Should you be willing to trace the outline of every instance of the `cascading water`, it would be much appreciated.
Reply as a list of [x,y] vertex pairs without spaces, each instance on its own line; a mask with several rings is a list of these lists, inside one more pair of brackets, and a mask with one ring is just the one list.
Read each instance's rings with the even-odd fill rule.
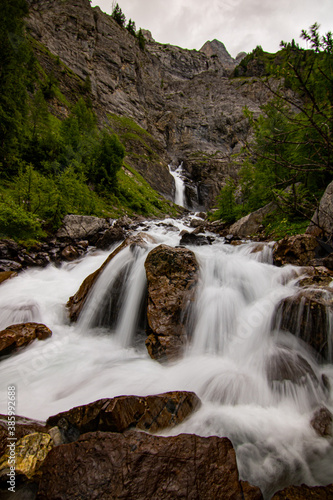
[[296,293],[296,283],[301,271],[291,266],[278,268],[271,265],[271,246],[263,245],[260,252],[253,242],[234,247],[217,238],[212,245],[193,247],[200,265],[200,279],[196,302],[189,320],[191,339],[183,358],[171,364],[161,364],[149,358],[142,335],[144,327],[142,314],[146,291],[144,264],[148,251],[161,242],[174,247],[179,244],[179,232],[188,227],[181,221],[167,220],[162,223],[155,222],[143,228],[157,243],[147,243],[149,249],[124,248],[106,267],[93,289],[77,324],[69,325],[64,304],[76,292],[84,278],[100,266],[107,256],[108,252],[95,252],[76,262],[60,266],[26,271],[0,286],[0,329],[19,321],[40,321],[52,328],[53,336],[45,342],[35,342],[15,355],[1,361],[1,389],[0,412],[6,413],[7,385],[17,384],[17,414],[44,420],[52,414],[102,398],[126,394],[148,395],[173,390],[195,391],[204,404],[192,417],[168,433],[188,432],[206,436],[212,435],[229,436],[235,448],[241,478],[261,487],[266,499],[270,498],[274,491],[289,484],[325,485],[333,481],[333,441],[318,436],[309,424],[314,410],[323,404],[332,411],[332,390],[322,376],[333,384],[333,368],[331,364],[320,364],[296,337],[288,333],[272,329],[272,317],[280,300]]
[[174,203],[180,206],[185,207],[185,186],[182,175],[182,163],[174,170],[173,171],[171,167],[169,164],[169,169],[170,173],[173,177],[175,182],[175,190]]

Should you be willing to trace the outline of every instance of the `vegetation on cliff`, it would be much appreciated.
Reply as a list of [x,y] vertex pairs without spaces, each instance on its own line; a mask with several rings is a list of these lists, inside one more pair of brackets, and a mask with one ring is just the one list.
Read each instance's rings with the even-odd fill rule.
[[[299,231],[300,227],[306,227],[307,221],[312,215],[325,188],[332,179],[333,133],[333,54],[332,33],[320,37],[318,24],[313,24],[309,32],[303,31],[301,36],[309,42],[312,48],[307,50],[301,48],[293,42],[286,44],[282,42],[282,49],[277,55],[265,54],[259,46],[239,64],[236,74],[259,71],[264,84],[270,91],[272,95],[270,102],[262,107],[262,115],[257,119],[245,108],[245,113],[254,131],[253,142],[248,142],[242,152],[242,165],[238,182],[229,179],[221,192],[218,211],[216,216],[232,222],[238,218],[263,206],[273,200],[278,206],[276,213],[265,222],[268,230],[280,225],[281,220],[285,221],[284,227]],[[276,77],[280,77],[280,85],[276,84]]]
[[[2,49],[0,57],[0,171],[2,180],[0,184],[0,236],[19,238],[39,238],[48,230],[52,231],[59,226],[63,217],[68,213],[92,215],[109,217],[135,213],[147,215],[158,215],[171,209],[169,204],[159,196],[139,174],[125,160],[127,137],[120,139],[109,123],[99,124],[91,103],[91,85],[89,79],[82,81],[54,55],[25,32],[24,19],[28,12],[26,0],[5,0],[0,23],[0,40]],[[73,87],[72,93],[64,91],[64,87]],[[137,127],[131,127],[137,135]]]

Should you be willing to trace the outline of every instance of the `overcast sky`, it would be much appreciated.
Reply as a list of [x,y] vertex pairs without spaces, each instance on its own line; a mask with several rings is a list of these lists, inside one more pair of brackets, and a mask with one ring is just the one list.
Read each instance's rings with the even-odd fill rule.
[[[126,22],[131,18],[135,23],[137,29],[141,28],[150,30],[154,39],[161,43],[168,43],[189,49],[200,49],[205,42],[209,40],[217,39],[224,43],[229,53],[234,57],[241,51],[249,52],[258,45],[262,46],[265,51],[274,52],[278,51],[281,40],[290,41],[294,38],[296,42],[304,46],[299,37],[302,29],[307,29],[316,21],[322,26],[320,30],[322,34],[333,31],[333,0],[210,0],[206,2],[202,0],[119,0],[119,5],[126,17]],[[112,11],[113,0],[92,0],[92,6],[99,5],[101,9],[109,15]]]

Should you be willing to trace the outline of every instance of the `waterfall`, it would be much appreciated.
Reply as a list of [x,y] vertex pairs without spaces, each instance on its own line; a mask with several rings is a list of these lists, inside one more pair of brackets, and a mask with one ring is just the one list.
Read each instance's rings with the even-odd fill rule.
[[186,207],[185,200],[185,186],[182,175],[182,167],[183,163],[181,163],[174,171],[169,164],[169,169],[170,173],[173,177],[175,182],[175,190],[174,203],[180,206],[185,207]]
[[314,410],[323,404],[333,412],[333,365],[320,363],[296,336],[278,330],[272,319],[280,301],[297,293],[296,282],[302,270],[292,266],[279,268],[272,265],[272,246],[265,243],[260,250],[251,242],[235,246],[224,244],[223,238],[216,237],[212,245],[192,248],[201,267],[197,295],[189,322],[191,338],[183,358],[170,364],[161,364],[149,358],[144,342],[146,286],[144,263],[149,250],[161,243],[173,246],[179,245],[180,233],[191,222],[168,219],[144,224],[138,231],[145,230],[156,243],[147,243],[147,249],[126,247],[113,258],[100,276],[90,294],[77,324],[68,324],[65,305],[68,298],[76,292],[85,277],[100,267],[109,252],[93,251],[83,259],[56,267],[28,270],[0,285],[0,330],[18,321],[40,321],[50,327],[54,335],[46,341],[36,341],[16,354],[0,361],[2,374],[0,382],[0,413],[7,413],[7,386],[16,384],[18,414],[40,419],[81,404],[125,394],[148,395],[174,390],[194,391],[202,401],[202,408],[174,430],[164,431],[163,436],[183,432],[204,435],[229,436],[234,446],[241,478],[260,486],[267,500],[279,489],[289,484],[325,485],[333,481],[333,453],[332,442],[317,435],[309,423]]

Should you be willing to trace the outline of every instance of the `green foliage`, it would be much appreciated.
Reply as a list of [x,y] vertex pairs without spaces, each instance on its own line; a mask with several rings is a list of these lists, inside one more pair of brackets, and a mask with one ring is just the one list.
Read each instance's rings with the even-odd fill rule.
[[33,57],[25,38],[24,29],[24,18],[28,12],[27,2],[23,0],[3,0],[1,4],[0,29],[0,141],[0,169],[2,176],[9,177],[14,173],[17,166],[17,157],[20,146],[18,138],[25,134],[25,119],[27,108],[27,88],[31,83],[33,63]]
[[235,201],[235,197],[236,185],[234,179],[228,178],[225,186],[221,189],[220,194],[218,198],[218,208],[214,215],[214,219],[221,219],[226,222],[231,223],[235,222],[237,218],[237,205]]
[[135,22],[130,19],[129,19],[128,23],[126,27],[126,28],[129,32],[131,34],[134,36],[136,36],[136,29]]
[[89,175],[90,180],[92,180],[97,187],[99,191],[114,191],[117,186],[117,173],[120,169],[125,155],[125,149],[115,134],[111,135],[104,129],[101,133],[101,139],[96,148]]
[[[279,206],[278,212],[291,224],[311,217],[326,186],[332,179],[333,135],[333,64],[332,35],[320,36],[318,24],[313,24],[309,33],[303,30],[302,37],[311,43],[312,50],[303,50],[293,41],[289,44],[282,43],[283,49],[279,54],[279,64],[275,66],[274,75],[284,77],[279,87],[271,85],[269,80],[263,82],[272,95],[271,101],[263,107],[261,116],[257,119],[246,109],[245,114],[254,132],[254,140],[246,145],[242,153],[243,166],[239,178],[239,190],[243,213],[248,213],[259,208],[272,200]],[[260,58],[266,54],[256,48],[256,56]],[[265,60],[266,70],[270,71],[268,60]],[[293,91],[286,93],[286,86]]]
[[117,2],[113,9],[111,16],[119,25],[119,26],[123,27],[125,26],[126,18],[121,9],[118,3]]
[[143,52],[145,49],[145,38],[142,32],[142,31],[141,27],[140,29],[137,36],[139,45],[139,47]]
[[34,215],[25,211],[22,207],[16,204],[11,198],[2,196],[0,199],[0,237],[9,237],[17,239],[20,238],[25,238],[30,239],[35,238],[37,239],[41,237],[45,234],[42,229],[40,220]]

